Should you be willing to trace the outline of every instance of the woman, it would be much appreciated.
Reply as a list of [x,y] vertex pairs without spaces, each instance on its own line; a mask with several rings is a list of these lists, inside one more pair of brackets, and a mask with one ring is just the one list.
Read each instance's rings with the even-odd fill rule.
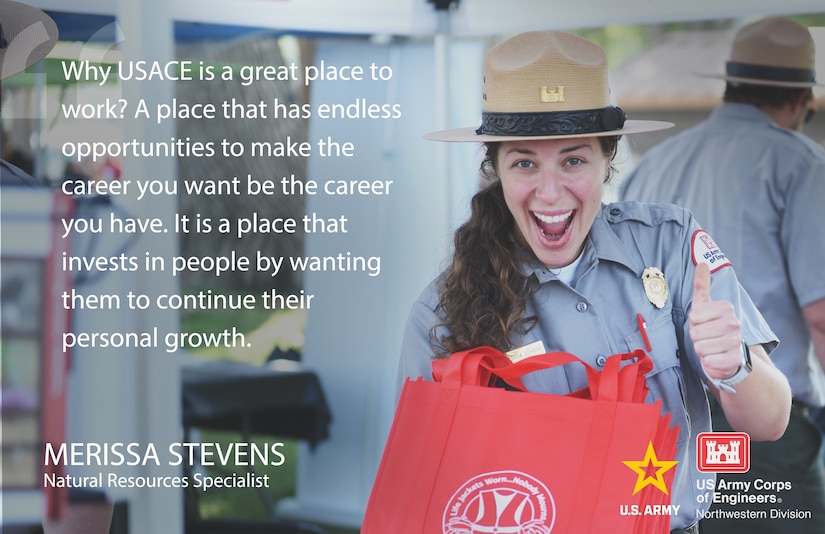
[[[671,528],[697,533],[697,523],[710,504],[702,480],[709,476],[696,470],[696,434],[711,430],[704,385],[713,392],[738,430],[748,432],[752,439],[775,440],[784,432],[790,408],[790,391],[785,377],[774,367],[767,354],[778,341],[738,283],[732,265],[688,212],[674,206],[631,203],[600,204],[604,185],[610,179],[619,136],[670,127],[670,123],[625,120],[623,111],[610,105],[606,61],[600,46],[564,32],[527,32],[490,49],[485,59],[484,108],[481,127],[442,131],[425,136],[432,140],[486,143],[482,173],[489,183],[473,198],[471,218],[456,232],[453,262],[423,293],[412,309],[403,342],[400,372],[403,377],[431,377],[431,359],[481,345],[493,345],[516,359],[557,350],[573,353],[598,369],[609,355],[641,348],[651,354],[655,368],[647,377],[652,400],[660,399],[680,427],[678,463],[672,502],[680,506]],[[583,370],[570,368],[534,372],[523,380],[530,391],[564,394],[585,386]]]

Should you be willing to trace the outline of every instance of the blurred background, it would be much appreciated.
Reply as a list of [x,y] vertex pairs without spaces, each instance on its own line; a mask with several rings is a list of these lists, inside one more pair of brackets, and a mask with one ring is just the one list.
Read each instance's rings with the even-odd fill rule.
[[[409,306],[444,264],[454,228],[466,217],[468,201],[478,186],[479,147],[427,143],[420,135],[432,130],[470,125],[479,121],[481,62],[486,49],[513,33],[533,29],[565,29],[599,42],[608,53],[613,97],[631,118],[673,121],[676,128],[636,136],[622,147],[618,176],[655,143],[699,122],[720,102],[724,82],[695,75],[722,71],[734,30],[757,17],[782,13],[810,27],[825,51],[825,13],[816,1],[753,1],[673,3],[580,1],[574,9],[551,2],[472,0],[335,1],[247,0],[220,2],[97,0],[31,0],[57,21],[61,40],[46,60],[2,83],[2,156],[33,176],[39,187],[1,189],[2,367],[2,519],[4,532],[35,532],[42,517],[62,513],[83,500],[108,499],[116,504],[111,532],[318,532],[357,533],[393,415],[397,391],[397,352]],[[269,488],[196,491],[178,489],[107,488],[86,492],[42,489],[42,442],[57,439],[77,443],[181,442],[284,444],[284,465],[255,467],[256,474],[269,476]],[[392,119],[318,117],[149,120],[126,113],[123,118],[67,118],[63,106],[122,101],[131,112],[135,103],[279,102],[298,109],[323,103],[398,105],[402,116]],[[167,270],[65,272],[62,253],[78,257],[157,257],[248,256],[337,258],[340,254],[380,260],[380,274],[352,270],[257,272],[171,274]],[[65,142],[166,141],[173,138],[202,143],[309,141],[324,139],[354,143],[354,156],[300,157],[143,157],[68,158],[61,152]],[[242,237],[220,232],[83,233],[63,239],[63,219],[159,218],[168,229],[180,218],[234,221],[254,214],[269,219],[315,214],[327,220],[346,218],[348,231],[283,234],[259,232]],[[117,309],[89,306],[65,310],[59,297],[65,291],[83,295],[241,295],[314,295],[311,306],[297,309]],[[285,176],[318,182],[361,180],[393,182],[390,195],[187,195],[182,183],[249,177],[278,181]],[[185,60],[237,73],[233,80],[68,80],[62,67],[68,63],[108,67],[148,58],[159,61]],[[244,346],[131,347],[62,349],[60,332],[149,332],[155,327],[164,335],[243,332]],[[237,74],[241,66],[322,65],[386,65],[393,76],[378,81],[273,80],[244,83]],[[155,180],[178,185],[177,194],[138,199],[136,193],[63,195],[62,185],[125,181]],[[116,470],[129,477],[245,473],[241,467],[157,466],[150,463]],[[805,129],[816,142],[825,142],[825,118],[821,112]],[[84,477],[107,469],[95,465],[74,465],[67,472]],[[818,61],[821,79],[825,54]]]

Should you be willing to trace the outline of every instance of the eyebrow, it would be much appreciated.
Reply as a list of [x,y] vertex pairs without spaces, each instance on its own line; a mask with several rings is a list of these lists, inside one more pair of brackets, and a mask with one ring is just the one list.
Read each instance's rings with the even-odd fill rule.
[[592,145],[588,143],[581,143],[583,144],[576,145],[569,147],[560,150],[561,153],[566,153],[578,150],[582,148],[591,148],[592,150]]
[[[521,154],[534,155],[537,153],[529,148],[527,148],[516,146],[509,149],[505,152],[505,155],[512,153],[517,153]],[[567,153],[572,152],[578,150],[582,148],[593,148],[589,143],[582,143],[577,145],[573,145],[569,147],[564,148],[559,151],[561,153]]]

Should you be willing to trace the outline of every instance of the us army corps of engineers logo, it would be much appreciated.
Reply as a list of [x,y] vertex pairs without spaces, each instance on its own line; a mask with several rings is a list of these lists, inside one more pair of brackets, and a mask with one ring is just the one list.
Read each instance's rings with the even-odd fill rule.
[[750,439],[748,433],[736,432],[704,432],[697,435],[697,469],[701,472],[730,473],[743,473],[750,470]]
[[543,483],[530,475],[515,471],[498,471],[478,475],[461,485],[448,502],[443,515],[443,534],[470,534],[483,533],[510,534],[550,534],[555,520],[555,505],[551,493]]

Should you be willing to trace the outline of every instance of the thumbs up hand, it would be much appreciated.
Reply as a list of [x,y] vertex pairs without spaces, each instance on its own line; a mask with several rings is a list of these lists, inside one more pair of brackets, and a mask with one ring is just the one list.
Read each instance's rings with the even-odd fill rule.
[[725,379],[734,375],[742,362],[741,345],[742,347],[741,326],[736,316],[734,306],[729,301],[712,301],[710,292],[711,278],[708,266],[700,263],[694,272],[693,299],[689,317],[689,333],[706,374],[712,379]]

